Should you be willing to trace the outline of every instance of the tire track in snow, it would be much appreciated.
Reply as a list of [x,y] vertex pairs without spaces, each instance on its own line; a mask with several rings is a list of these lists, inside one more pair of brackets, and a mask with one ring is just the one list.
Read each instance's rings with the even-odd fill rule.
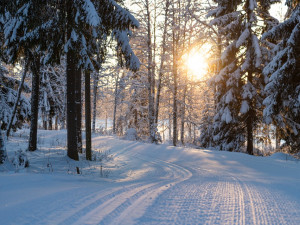
[[[105,196],[101,196],[103,193],[95,193],[96,200],[89,202],[83,207],[77,209],[60,223],[63,224],[108,224],[123,224],[125,219],[129,224],[134,223],[134,220],[143,215],[147,207],[162,193],[173,185],[188,179],[193,175],[187,170],[174,164],[164,161],[156,159],[153,160],[145,159],[140,154],[127,152],[131,156],[143,161],[148,164],[160,169],[157,174],[154,180],[143,183],[139,185],[127,185],[124,189],[111,192],[107,192]],[[129,213],[134,210],[134,214]],[[101,197],[96,198],[99,194]]]

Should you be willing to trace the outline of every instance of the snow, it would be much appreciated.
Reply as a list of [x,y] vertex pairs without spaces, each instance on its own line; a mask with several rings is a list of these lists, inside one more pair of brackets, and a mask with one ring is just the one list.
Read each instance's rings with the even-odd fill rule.
[[249,110],[249,105],[247,101],[243,100],[242,103],[241,107],[240,112],[243,114],[247,113]]
[[[83,160],[75,162],[66,157],[65,147],[66,131],[39,131],[39,151],[27,154],[30,161],[30,167],[16,172],[6,170],[0,174],[0,212],[1,224],[300,224],[300,161],[282,159],[282,153],[277,153],[270,157],[256,157],[241,153],[173,147],[165,145],[158,145],[127,141],[108,136],[93,136],[93,148],[102,151],[109,151],[113,156],[113,160],[107,161],[102,161],[103,168],[111,170],[107,178],[101,177],[99,173],[99,162],[87,162]],[[21,131],[9,140],[7,147],[8,152],[11,156],[13,151],[27,147],[26,138],[29,131]],[[77,175],[74,171],[76,165],[81,167],[83,174]],[[46,166],[47,162],[52,164],[52,171]],[[2,165],[0,169],[5,170]]]
[[252,12],[256,7],[257,9],[257,4],[255,0],[250,0],[249,3],[249,8]]
[[259,41],[256,35],[252,35],[252,39],[253,47],[254,48],[256,61],[255,66],[257,68],[259,68],[261,64],[261,59],[262,55],[259,43]]
[[233,92],[232,94],[233,90],[231,88],[227,93],[226,95],[225,102],[227,104],[233,101],[234,100],[233,96]]
[[297,159],[294,157],[288,154],[280,152],[278,152],[273,154],[269,157],[271,158],[279,160],[288,160],[295,161],[299,161],[299,159]]
[[242,33],[236,43],[236,48],[238,48],[243,45],[246,41],[250,34],[250,32],[248,28],[246,28]]
[[224,110],[224,113],[223,113],[221,118],[223,122],[224,120],[228,125],[232,120],[232,116],[229,108],[227,106]]
[[89,0],[85,0],[83,6],[84,13],[86,17],[86,21],[89,25],[94,26],[98,26],[101,22],[101,18],[99,17],[97,12],[95,8],[93,3]]

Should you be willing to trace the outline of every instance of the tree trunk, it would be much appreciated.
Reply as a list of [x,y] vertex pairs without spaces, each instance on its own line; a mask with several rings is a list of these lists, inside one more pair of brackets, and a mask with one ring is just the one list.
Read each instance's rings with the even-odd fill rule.
[[32,61],[31,67],[32,75],[32,85],[31,106],[31,123],[30,130],[29,145],[28,149],[29,151],[33,151],[37,150],[37,137],[38,121],[39,101],[39,94],[40,74],[40,57],[35,55],[34,54]]
[[153,63],[154,65],[152,51],[153,51],[152,47],[151,32],[150,17],[149,2],[150,1],[146,0],[147,20],[147,56],[148,60],[147,64],[148,84],[148,114],[149,134],[149,138],[151,143],[157,143],[156,130],[155,120],[154,115],[154,85],[155,87],[154,80],[154,72]]
[[58,130],[58,116],[56,116],[55,119],[55,130]]
[[46,116],[44,113],[42,116],[43,126],[44,130],[47,130],[47,123]]
[[79,159],[78,155],[77,146],[76,117],[76,106],[75,101],[76,103],[75,90],[75,79],[74,79],[76,72],[76,68],[77,68],[76,64],[75,53],[70,49],[67,53],[67,136],[68,156],[72,159],[77,160]]
[[113,134],[116,134],[116,115],[117,111],[118,97],[118,91],[119,93],[118,88],[119,79],[119,75],[118,73],[116,80],[115,88],[114,93],[114,103],[113,118]]
[[91,110],[90,91],[90,71],[85,71],[85,118],[86,136],[86,158],[87,160],[91,160],[92,159],[91,142]]
[[[246,124],[247,128],[247,152],[249,155],[253,155],[253,126],[255,114],[255,112],[253,108],[253,100],[251,99],[249,99],[249,111],[248,111]],[[252,84],[252,77],[253,75],[251,71],[249,71],[248,74],[248,82]]]
[[[78,73],[77,62],[78,64],[76,52],[70,47],[67,52],[67,90],[67,149],[67,154],[71,159],[79,161],[79,158],[77,148],[77,134],[76,127],[77,129],[76,116],[76,102],[75,89],[76,91],[75,83],[76,77]],[[74,22],[73,2],[69,0],[67,3],[67,40],[71,39],[72,26]]]
[[173,61],[173,73],[174,85],[173,102],[173,146],[176,146],[177,144],[177,93],[178,89],[177,84],[177,63],[175,58]]
[[253,110],[249,110],[249,112],[247,120],[247,152],[249,155],[253,155],[253,118],[254,117],[250,116],[250,111],[251,111]]
[[2,138],[2,133],[0,130],[0,164],[3,164],[7,158],[7,154],[5,144],[3,136]]
[[169,113],[169,125],[168,123],[169,131],[169,143],[172,139],[172,115],[173,114]]
[[275,134],[275,140],[276,144],[275,142],[275,147],[276,149],[280,149],[280,138],[279,129],[280,128],[276,127]]
[[53,125],[52,121],[52,117],[49,113],[49,119],[48,123],[49,121],[48,125],[48,129],[51,130],[52,130]]
[[184,145],[184,133],[185,117],[185,102],[186,98],[187,86],[185,86],[183,97],[183,100],[181,110],[181,138],[180,136],[181,140],[182,145]]
[[158,78],[157,89],[155,105],[155,123],[157,126],[158,122],[159,109],[160,99],[161,87],[163,72],[164,67],[164,63],[165,59],[164,59],[167,46],[166,43],[167,30],[168,20],[168,13],[170,2],[169,0],[166,1],[165,12],[165,17],[163,35],[162,45],[161,60],[160,65]]
[[12,110],[11,118],[9,122],[6,134],[7,138],[9,137],[11,128],[12,126],[12,124],[14,120],[16,111],[20,98],[24,83],[25,78],[27,73],[27,68],[28,66],[26,61],[25,66],[25,67],[23,75],[21,79],[20,85],[19,86],[17,95],[15,104],[14,105],[13,112]]
[[[177,18],[175,11],[174,5],[173,4],[173,8],[172,23],[174,29],[172,29],[172,51],[173,59],[172,72],[174,85],[173,88],[173,146],[177,145],[178,138],[177,129],[177,99],[178,85],[177,81],[178,71],[178,66],[177,62],[178,58],[179,42],[179,32],[177,29],[177,34],[175,28],[179,23],[180,25],[180,17]],[[180,9],[180,4],[179,7]]]
[[75,96],[76,108],[75,112],[76,116],[76,131],[77,147],[77,151],[80,153],[82,153],[82,129],[81,131],[82,123],[82,109],[81,90],[81,69],[77,69],[76,71],[75,82]]
[[97,97],[98,81],[98,77],[99,77],[98,73],[94,73],[94,77],[93,90],[93,117],[92,128],[92,132],[95,133],[96,129],[96,117],[97,113],[96,115],[97,109]]

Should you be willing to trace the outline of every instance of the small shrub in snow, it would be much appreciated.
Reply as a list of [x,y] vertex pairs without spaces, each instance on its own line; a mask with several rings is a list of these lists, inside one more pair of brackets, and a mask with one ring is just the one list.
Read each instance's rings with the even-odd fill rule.
[[102,151],[93,151],[92,154],[92,161],[97,161],[101,162],[105,160],[106,161],[112,161],[113,159],[113,155],[108,152]]
[[21,150],[19,150],[15,152],[15,155],[12,160],[13,165],[18,169],[20,168],[24,168],[29,167],[29,163],[26,153]]
[[109,178],[108,177],[111,172],[110,170],[104,169],[103,168],[102,164],[100,167],[100,176],[105,178]]
[[128,128],[130,129],[126,129],[128,130],[126,131],[124,139],[132,141],[135,141],[139,139],[138,136],[137,132],[135,128]]

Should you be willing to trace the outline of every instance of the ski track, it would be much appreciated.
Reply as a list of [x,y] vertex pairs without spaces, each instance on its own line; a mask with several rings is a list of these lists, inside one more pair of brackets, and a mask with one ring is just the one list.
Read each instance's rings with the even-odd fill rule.
[[[299,215],[300,211],[296,203],[287,201],[276,191],[271,192],[266,188],[253,185],[229,174],[224,174],[224,176],[209,176],[202,172],[206,170],[198,171],[191,169],[193,175],[190,179],[178,184],[167,191],[150,207],[137,224],[196,224],[209,224],[296,224],[300,224]],[[201,182],[198,180],[204,180]]]
[[[122,157],[143,163],[143,167],[155,168],[154,172],[149,170],[144,177],[125,181],[121,180],[113,182],[108,185],[91,183],[91,187],[87,182],[87,191],[83,192],[81,186],[55,192],[27,202],[16,205],[25,211],[22,218],[14,218],[12,224],[24,224],[24,221],[30,221],[34,224],[74,224],[78,225],[85,224],[154,224],[239,224],[243,225],[250,224],[282,224],[293,225],[300,224],[300,210],[299,203],[291,201],[278,190],[245,177],[236,172],[221,171],[212,166],[211,170],[207,165],[199,165],[197,160],[185,161],[173,161],[154,158],[137,150],[139,143],[132,143],[118,151],[115,157]],[[9,213],[10,207],[1,213]],[[52,202],[48,199],[56,199]]]
[[[174,185],[183,181],[190,178],[192,175],[189,171],[179,166],[160,160],[155,160],[151,161],[144,159],[137,153],[130,156],[133,157],[135,154],[135,157],[149,164],[156,166],[156,168],[160,168],[161,173],[157,173],[157,182],[150,182],[138,188],[131,189],[124,194],[122,193],[112,199],[110,199],[97,207],[95,210],[91,211],[77,221],[75,224],[122,224],[126,219],[126,223],[133,224],[138,217],[142,216],[147,207],[150,206],[154,199],[156,198],[165,191]],[[158,176],[167,171],[167,176]],[[131,217],[127,218],[129,214]],[[89,221],[90,217],[93,219]]]

